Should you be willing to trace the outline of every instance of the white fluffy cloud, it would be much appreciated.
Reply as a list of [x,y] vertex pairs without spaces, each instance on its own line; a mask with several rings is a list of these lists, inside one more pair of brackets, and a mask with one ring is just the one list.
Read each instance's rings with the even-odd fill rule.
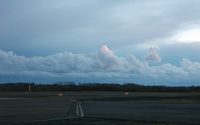
[[[182,59],[180,67],[167,63],[163,64],[154,66],[149,66],[148,62],[144,62],[138,59],[134,55],[130,55],[126,57],[119,57],[110,49],[106,45],[102,45],[97,54],[75,54],[67,52],[57,54],[44,57],[31,57],[19,56],[11,52],[7,52],[0,50],[0,74],[3,75],[13,74],[17,75],[24,74],[28,75],[30,74],[34,75],[35,74],[41,74],[43,73],[48,74],[51,76],[60,76],[58,75],[68,76],[72,75],[74,77],[78,77],[82,76],[86,77],[91,76],[98,78],[117,78],[126,80],[127,79],[132,79],[134,83],[134,81],[148,82],[148,79],[153,79],[158,82],[161,82],[164,78],[165,82],[181,82],[180,78],[189,79],[191,78],[196,80],[200,78],[200,62],[193,62],[188,59]],[[194,77],[188,77],[192,75]],[[157,61],[157,57],[155,60]]]
[[190,76],[191,77],[197,77],[197,79],[200,75],[200,62],[192,62],[191,60],[184,58],[181,63],[183,70],[187,72]]
[[115,70],[120,68],[123,64],[122,60],[114,54],[115,53],[106,46],[107,45],[102,45],[99,50],[98,55],[97,55],[100,62],[104,69],[110,69]]
[[150,46],[149,51],[148,55],[144,58],[148,61],[157,62],[161,62],[161,58],[158,53],[157,54],[156,48],[151,47]]

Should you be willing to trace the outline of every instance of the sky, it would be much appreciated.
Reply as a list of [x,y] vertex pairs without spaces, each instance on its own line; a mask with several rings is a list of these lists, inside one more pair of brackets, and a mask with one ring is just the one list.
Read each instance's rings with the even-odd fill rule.
[[65,82],[100,82],[104,83],[108,82],[121,83],[138,83],[146,85],[164,85],[177,86],[181,85],[185,86],[196,85],[200,85],[200,4],[200,0],[103,0],[32,0],[34,1],[26,0],[0,0],[0,82],[25,82],[50,83],[62,81]]

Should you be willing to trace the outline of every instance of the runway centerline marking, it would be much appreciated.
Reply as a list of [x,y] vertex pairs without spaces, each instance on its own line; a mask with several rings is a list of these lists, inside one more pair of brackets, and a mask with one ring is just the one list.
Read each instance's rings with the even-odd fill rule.
[[76,113],[77,117],[84,117],[84,115],[82,107],[80,102],[77,102],[76,107]]
[[80,116],[83,117],[84,117],[83,109],[82,108],[81,103],[79,103]]
[[[49,119],[33,120],[32,122],[40,122],[51,121],[58,120],[71,119],[77,118],[84,117],[84,115],[82,107],[80,102],[76,101],[76,116],[73,116],[61,117]],[[74,99],[73,101],[75,101]]]

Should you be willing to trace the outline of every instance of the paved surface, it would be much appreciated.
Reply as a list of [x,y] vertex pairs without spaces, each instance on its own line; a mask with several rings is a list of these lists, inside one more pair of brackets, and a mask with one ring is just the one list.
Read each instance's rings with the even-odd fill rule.
[[0,100],[0,123],[4,123],[9,122],[7,123],[18,122],[26,122],[30,121],[47,119],[60,118],[65,117],[70,103],[69,100],[63,101],[63,99],[55,98],[54,99],[48,98],[40,98],[38,99],[29,99],[11,100]]
[[76,100],[71,100],[67,113],[66,112],[66,117],[71,118],[77,118],[85,116],[84,115],[82,107],[80,102]]
[[200,124],[200,105],[198,104],[167,104],[151,102],[116,102],[92,101],[88,101],[83,103],[83,109],[86,117],[101,118],[109,118],[127,120],[145,121],[160,122],[181,123],[196,124]]
[[[195,94],[185,93],[181,94],[171,93],[130,93],[128,96],[121,93],[85,93],[71,92],[69,93],[65,93],[64,96],[57,96],[56,93],[34,93],[28,96],[23,93],[10,93],[9,92],[10,96],[6,97],[7,93],[1,94],[0,92],[0,124],[15,124],[20,125],[30,123],[31,125],[50,124],[75,124],[73,125],[79,124],[83,125],[84,124],[88,125],[89,123],[94,124],[116,124],[118,123],[123,124],[127,124],[140,125],[153,125],[159,123],[165,125],[169,123],[173,123],[173,125],[200,125],[200,104],[199,100],[200,94]],[[132,123],[136,122],[136,124]]]

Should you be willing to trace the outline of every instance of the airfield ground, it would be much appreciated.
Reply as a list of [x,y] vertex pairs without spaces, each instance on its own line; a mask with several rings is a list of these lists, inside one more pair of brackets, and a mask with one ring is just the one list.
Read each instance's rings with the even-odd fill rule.
[[91,124],[100,125],[114,125],[118,124],[137,125],[200,125],[200,93],[155,93],[141,92],[143,93],[135,92],[130,93],[118,92],[64,92],[63,96],[57,95],[61,92],[30,92],[32,93],[24,92],[0,92],[0,125],[24,125],[28,124],[33,125],[44,125],[42,124],[51,125],[69,125],[87,125]]

